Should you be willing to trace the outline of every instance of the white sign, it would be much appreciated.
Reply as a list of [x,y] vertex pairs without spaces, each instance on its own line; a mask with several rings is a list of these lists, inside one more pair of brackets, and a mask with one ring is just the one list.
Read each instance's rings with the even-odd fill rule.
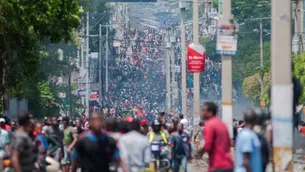
[[113,41],[113,47],[120,47],[121,46],[121,42],[119,41]]
[[161,71],[164,75],[165,73],[165,66],[163,65],[162,64]]
[[78,89],[77,91],[77,95],[81,97],[85,97],[86,95],[86,89]]
[[180,73],[180,66],[179,65],[175,65],[175,71],[176,73]]
[[98,52],[91,52],[90,54],[90,58],[93,59],[97,59],[98,57]]
[[234,26],[232,25],[221,25],[218,27],[217,40],[217,54],[222,55],[234,56],[236,54],[237,48],[237,34],[235,34],[236,31]]

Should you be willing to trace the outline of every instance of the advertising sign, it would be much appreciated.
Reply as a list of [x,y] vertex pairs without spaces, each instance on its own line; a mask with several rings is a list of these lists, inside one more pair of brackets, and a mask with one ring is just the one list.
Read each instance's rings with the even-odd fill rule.
[[90,100],[98,100],[98,91],[91,91],[90,96]]
[[86,90],[85,89],[81,89],[81,88],[77,90],[77,95],[81,97],[86,97]]
[[217,40],[217,45],[216,50],[217,48],[217,54],[222,55],[233,56],[236,54],[237,48],[237,39],[236,28],[233,26],[235,25],[221,25],[218,27]]
[[191,43],[188,47],[187,57],[188,69],[189,72],[200,72],[204,71],[205,67],[206,50],[202,45],[198,44]]

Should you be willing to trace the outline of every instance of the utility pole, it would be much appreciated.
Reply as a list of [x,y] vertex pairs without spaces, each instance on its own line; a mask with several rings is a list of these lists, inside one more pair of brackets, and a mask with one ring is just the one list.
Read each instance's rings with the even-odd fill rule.
[[[171,66],[170,62],[170,58],[169,51],[167,45],[164,46],[166,46],[165,49],[165,58],[166,74],[166,86],[167,94],[166,92],[167,109],[167,110],[168,115],[171,111],[171,88],[170,71],[170,66]],[[168,30],[165,31],[167,31],[164,37],[164,40],[165,44],[169,44],[167,43],[170,42],[169,38],[169,34]]]
[[[193,124],[195,127],[195,119],[198,118],[199,118],[200,112],[200,72],[195,72],[193,75],[193,80],[194,100],[193,119],[194,124]],[[199,45],[199,0],[193,0],[193,43]]]
[[[260,20],[260,68],[262,71],[264,67],[263,58],[263,31],[262,20]],[[263,97],[264,91],[264,75],[263,73],[260,77],[260,81],[261,93],[260,97],[261,101],[261,105],[263,105],[263,101],[264,101]]]
[[271,67],[272,77],[271,81],[272,85],[271,89],[271,104],[272,120],[273,142],[273,149],[274,171],[279,172],[287,171],[292,172],[293,160],[293,115],[291,111],[293,108],[293,95],[292,72],[291,43],[291,1],[283,0],[272,0],[272,17],[271,32],[272,32],[271,39]]
[[[68,87],[69,103],[69,116],[71,120],[73,116],[72,107],[72,91],[71,80],[72,70],[70,62],[70,48],[69,46],[68,60],[69,61],[68,68]],[[70,46],[72,45],[68,45]]]
[[185,41],[186,37],[185,32],[185,21],[184,16],[185,12],[185,8],[183,7],[181,8],[180,6],[181,18],[181,63],[182,81],[182,91],[181,95],[182,97],[181,103],[182,101],[182,113],[183,115],[187,115],[187,101],[186,84],[186,48]]
[[89,12],[87,12],[86,21],[86,63],[85,63],[87,68],[86,79],[86,108],[87,106],[86,110],[86,114],[88,117],[90,112],[89,107],[89,101],[90,103],[89,96],[90,83],[89,78]]
[[106,82],[105,80],[106,86],[106,92],[108,92],[108,53],[109,49],[108,40],[108,26],[106,26],[106,79],[105,77]]
[[69,101],[69,116],[71,120],[73,116],[72,107],[72,94],[71,79],[71,72],[73,71],[70,71],[70,64],[69,66],[68,81],[68,87]]
[[[230,56],[222,56],[222,107],[222,116],[223,120],[226,124],[227,125],[231,140],[232,138],[233,140],[233,122],[232,115],[233,111],[232,106],[232,57]],[[222,14],[223,12],[223,17],[220,22],[223,25],[231,25],[230,21],[231,17],[231,0],[225,0],[221,2],[223,3],[223,9]]]
[[[172,100],[171,98],[172,102],[172,112],[176,113],[176,99],[177,101],[176,96],[177,93],[176,88],[176,80],[175,75],[176,77],[175,65],[176,67],[175,62],[175,56],[173,52],[173,45],[170,49],[169,52],[170,50],[171,66],[171,74],[172,72],[171,80]],[[173,29],[175,28],[171,28],[170,33],[170,41],[172,46],[172,40],[174,34],[173,33]]]
[[166,64],[165,62],[166,70],[166,88],[167,92],[166,96],[167,106],[167,113],[169,114],[171,111],[171,97],[170,99],[171,93],[171,89],[170,82],[171,84],[170,77],[170,59],[169,54],[167,48],[165,51],[165,60]]
[[[103,95],[102,92],[102,33],[101,29],[102,31],[102,26],[103,25],[99,24],[99,57],[98,55],[99,61],[99,102],[101,106],[102,104]],[[102,112],[103,114],[103,110],[101,110]]]
[[294,12],[294,42],[297,42],[295,47],[297,47],[297,51],[296,54],[300,54],[304,51],[303,42],[303,17],[304,13],[303,6],[303,0],[294,0],[293,6]]
[[[85,63],[83,62],[85,62],[84,57],[84,39],[82,36],[81,43],[81,62],[80,66],[83,67],[85,67]],[[83,34],[85,30],[84,25],[83,23],[82,28],[82,32]]]
[[[263,50],[263,24],[263,20],[270,20],[270,17],[263,17],[261,18],[254,18],[249,20],[254,21],[258,21],[259,19],[260,25],[260,68],[262,71],[264,67]],[[264,74],[260,76],[260,83],[261,95],[260,93],[261,106],[264,106],[265,103],[264,102],[263,96],[264,92],[264,78],[263,80]]]

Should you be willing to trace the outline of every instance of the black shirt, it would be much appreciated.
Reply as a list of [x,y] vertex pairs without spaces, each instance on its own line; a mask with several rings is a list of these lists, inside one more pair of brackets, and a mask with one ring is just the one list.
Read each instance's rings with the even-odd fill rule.
[[83,131],[82,127],[77,127],[77,132],[79,136],[84,130]]
[[119,152],[117,148],[115,140],[107,135],[95,136],[92,132],[88,131],[81,136],[78,142],[75,147],[75,151],[73,155],[73,158],[77,158],[79,160],[81,169],[82,172],[109,172],[109,164],[115,159],[119,157]]

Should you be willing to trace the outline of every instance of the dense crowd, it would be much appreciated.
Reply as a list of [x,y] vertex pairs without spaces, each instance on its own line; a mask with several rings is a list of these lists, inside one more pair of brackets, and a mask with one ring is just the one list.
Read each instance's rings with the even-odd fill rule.
[[[127,114],[142,116],[150,116],[155,114],[159,111],[165,111],[166,89],[166,82],[164,58],[163,52],[160,48],[165,46],[163,38],[165,34],[163,30],[158,30],[148,27],[143,26],[141,29],[124,29],[123,38],[121,46],[117,50],[117,62],[115,66],[110,68],[109,81],[109,90],[107,93],[107,102],[104,111],[111,115],[116,115],[123,116]],[[200,90],[201,88],[201,100],[210,100],[219,101],[221,94],[221,63],[212,61],[207,58],[205,70],[201,75]],[[188,115],[191,115],[193,106],[193,77],[192,73],[187,72],[187,99]],[[175,60],[175,65],[181,66],[181,52],[180,37],[177,35],[178,44],[173,47]],[[178,84],[179,93],[181,90],[181,73],[176,71],[176,80]],[[179,96],[176,112],[173,113],[181,112],[181,96]],[[187,37],[186,43],[190,43],[192,40],[190,36]],[[179,28],[174,32],[179,33]],[[192,33],[187,32],[187,36]]]
[[[170,169],[174,172],[182,170],[187,171],[189,162],[192,158],[201,159],[204,152],[208,153],[208,171],[215,172],[234,172],[232,170],[264,172],[269,162],[269,153],[271,142],[271,125],[265,119],[258,110],[249,110],[245,112],[243,121],[234,121],[234,133],[235,141],[231,142],[227,127],[221,120],[217,118],[218,108],[215,103],[205,102],[202,107],[199,128],[188,129],[188,121],[183,114],[176,115],[159,112],[153,116],[152,122],[145,118],[141,119],[130,116],[124,118],[103,116],[100,112],[92,112],[89,117],[83,117],[71,122],[68,117],[46,117],[43,123],[36,119],[29,113],[20,114],[17,121],[11,121],[7,118],[0,118],[0,171],[31,172],[57,172],[60,168],[61,172],[76,172],[79,168],[84,172],[114,171],[135,172],[150,169],[165,171]],[[235,162],[234,162],[229,148],[235,146]]]
[[108,102],[111,108],[115,108],[116,115],[123,115],[134,114],[141,116],[157,113],[159,110],[164,109],[165,91],[165,77],[162,72],[162,66],[163,60],[160,60],[161,55],[158,48],[162,40],[161,33],[156,33],[156,31],[149,28],[147,28],[142,31],[132,30],[126,30],[124,33],[124,39],[120,48],[119,49],[119,56],[117,59],[116,67],[112,68],[110,74],[110,84],[108,94]]

